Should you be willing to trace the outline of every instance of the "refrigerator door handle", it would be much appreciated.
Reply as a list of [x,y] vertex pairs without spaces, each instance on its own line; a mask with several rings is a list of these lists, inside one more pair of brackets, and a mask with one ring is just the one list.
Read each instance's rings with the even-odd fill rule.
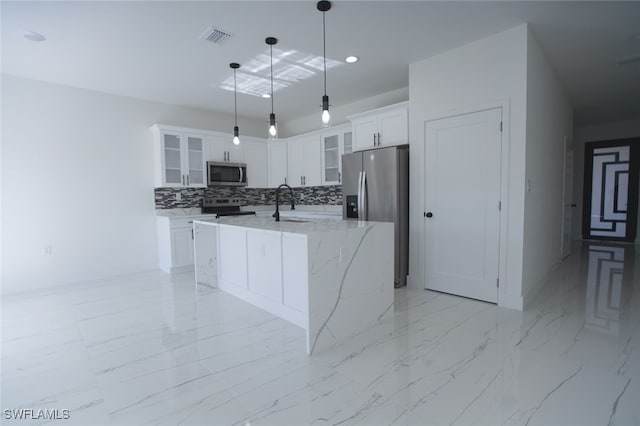
[[362,171],[362,216],[364,221],[368,220],[368,211],[367,200],[366,179],[366,171]]
[[357,206],[358,213],[357,216],[359,220],[362,218],[362,171],[359,172],[358,183]]

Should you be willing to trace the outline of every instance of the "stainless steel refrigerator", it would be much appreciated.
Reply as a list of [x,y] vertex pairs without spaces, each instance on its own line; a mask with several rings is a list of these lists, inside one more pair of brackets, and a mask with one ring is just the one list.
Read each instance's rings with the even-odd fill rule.
[[389,222],[393,222],[395,226],[395,239],[394,243],[395,263],[395,287],[406,285],[406,279],[408,272],[409,230],[409,207],[408,203],[409,195],[409,149],[407,145],[367,150],[343,155],[342,160],[343,219]]

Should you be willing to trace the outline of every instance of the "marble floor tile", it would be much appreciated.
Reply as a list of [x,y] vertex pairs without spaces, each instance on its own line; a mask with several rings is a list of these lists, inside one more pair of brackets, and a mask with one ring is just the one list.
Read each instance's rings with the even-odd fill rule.
[[395,290],[395,312],[379,324],[327,351],[307,357],[304,330],[216,289],[193,285],[193,274],[165,275],[159,271],[2,297],[0,397],[3,409],[69,409],[69,420],[8,420],[3,410],[1,424],[130,425],[272,425],[276,426],[321,425],[640,425],[640,258],[633,246],[582,243],[552,274],[544,289],[522,313],[442,293],[403,288]]

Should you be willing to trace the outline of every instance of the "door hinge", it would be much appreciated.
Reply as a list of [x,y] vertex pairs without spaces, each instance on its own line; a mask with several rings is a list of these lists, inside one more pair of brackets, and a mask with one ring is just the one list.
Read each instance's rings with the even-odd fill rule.
[[498,210],[501,211],[501,201],[499,201],[498,206]]
[[497,278],[496,283],[496,287],[499,288],[499,278]]
[[500,132],[504,131],[503,130],[503,123],[501,120],[500,125]]

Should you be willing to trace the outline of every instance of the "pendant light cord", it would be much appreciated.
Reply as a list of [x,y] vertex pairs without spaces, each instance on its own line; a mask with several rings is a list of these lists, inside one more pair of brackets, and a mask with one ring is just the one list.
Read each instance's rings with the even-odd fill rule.
[[270,45],[270,60],[271,80],[271,103],[272,109],[271,113],[273,114],[274,107],[273,92],[273,45]]
[[236,69],[234,69],[234,102],[235,120],[235,124],[236,128],[238,126],[237,113],[237,86],[236,73]]
[[324,70],[324,95],[326,96],[327,92],[326,87],[326,35],[325,20],[325,16],[326,12],[323,12],[323,50]]

